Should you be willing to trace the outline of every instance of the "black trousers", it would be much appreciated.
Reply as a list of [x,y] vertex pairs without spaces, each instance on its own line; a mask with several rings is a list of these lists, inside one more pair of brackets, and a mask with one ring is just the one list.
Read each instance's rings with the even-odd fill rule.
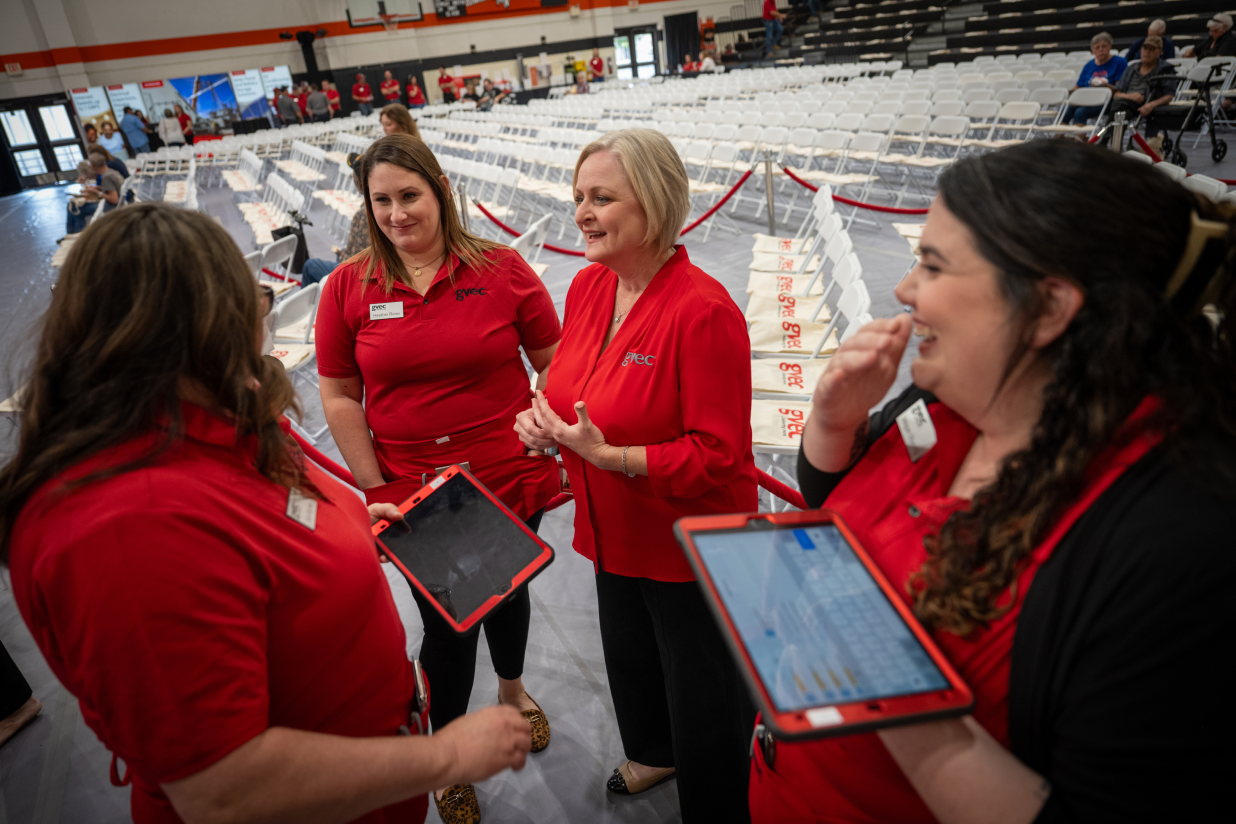
[[4,647],[0,643],[0,719],[6,718],[18,710],[32,695],[32,689]]
[[[437,730],[466,713],[474,683],[479,628],[463,636],[456,633],[416,589],[411,590],[420,612],[424,626],[424,638],[418,655],[430,683],[430,719],[433,730]],[[522,586],[512,599],[495,611],[482,623],[496,674],[504,680],[514,680],[522,676],[530,622],[530,600],[527,586]],[[544,513],[541,509],[525,522],[536,533]]]
[[669,583],[602,572],[596,576],[601,636],[609,683],[625,754],[628,759],[650,767],[674,766],[684,823],[749,822],[747,795],[749,765],[747,751],[756,713],[737,668],[695,582]]

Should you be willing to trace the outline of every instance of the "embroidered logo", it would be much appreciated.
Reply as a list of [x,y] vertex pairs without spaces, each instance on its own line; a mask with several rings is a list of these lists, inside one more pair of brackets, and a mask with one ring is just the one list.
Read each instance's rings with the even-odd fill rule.
[[627,352],[621,365],[625,366],[632,363],[652,366],[657,356],[639,354],[632,352]]
[[486,288],[482,287],[483,288],[463,288],[455,290],[456,301],[462,301],[467,297],[473,295],[478,295],[483,296],[487,294]]

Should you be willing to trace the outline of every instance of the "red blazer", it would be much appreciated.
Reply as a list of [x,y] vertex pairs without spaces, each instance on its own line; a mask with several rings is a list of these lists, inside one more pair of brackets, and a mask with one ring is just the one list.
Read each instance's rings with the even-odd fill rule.
[[745,319],[725,288],[689,261],[686,249],[680,245],[637,301],[604,353],[599,348],[612,321],[617,275],[606,267],[595,263],[576,275],[565,302],[563,336],[550,370],[546,395],[554,411],[570,424],[577,422],[573,404],[584,399],[590,416],[612,446],[646,445],[650,475],[629,478],[620,473],[600,470],[564,447],[562,453],[576,502],[574,549],[594,562],[597,571],[670,582],[694,581],[690,566],[672,534],[672,523],[684,516],[757,510],[758,498],[750,422],[751,406],[750,348]]

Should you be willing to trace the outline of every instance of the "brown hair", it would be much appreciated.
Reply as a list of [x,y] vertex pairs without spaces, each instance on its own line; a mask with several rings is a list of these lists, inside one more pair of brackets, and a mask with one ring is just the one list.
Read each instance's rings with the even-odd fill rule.
[[572,191],[576,187],[580,168],[587,157],[603,151],[612,151],[629,180],[637,200],[646,214],[648,227],[643,244],[654,244],[658,251],[667,251],[675,245],[691,208],[688,179],[683,162],[667,137],[653,129],[624,129],[607,134],[586,146],[581,152],[576,164],[572,182]]
[[[1118,441],[1120,427],[1143,399],[1153,395],[1162,405],[1146,424],[1163,433],[1165,452],[1193,471],[1219,457],[1201,445],[1209,438],[1236,440],[1236,237],[1236,208],[1199,198],[1158,170],[1101,148],[1071,141],[1041,140],[960,161],[942,175],[937,187],[942,204],[971,231],[980,254],[994,266],[1013,328],[1022,332],[1013,362],[1030,349],[1024,341],[1043,308],[1037,285],[1046,277],[1065,277],[1084,289],[1085,301],[1065,332],[1037,355],[1053,373],[1029,447],[1005,457],[994,480],[973,496],[971,508],[952,514],[938,534],[925,541],[929,559],[909,583],[917,615],[926,625],[962,635],[1003,615],[1016,601],[1015,582],[1037,547],[1083,490],[1093,461]],[[1223,233],[1191,262],[1186,256],[1193,220],[1206,220]],[[1230,485],[1230,467],[1216,465],[1209,477]],[[1201,314],[1206,302],[1213,302],[1220,320],[1214,325]],[[1187,278],[1172,291],[1173,274],[1183,268]],[[1097,223],[1089,218],[1099,210],[1108,218]]]
[[117,210],[90,224],[69,253],[43,321],[36,351],[20,396],[21,430],[17,455],[0,471],[0,561],[7,562],[13,526],[26,502],[41,486],[101,451],[165,427],[167,433],[139,457],[65,486],[65,490],[152,464],[185,433],[180,402],[186,383],[212,400],[212,411],[236,420],[238,437],[257,436],[256,470],[272,481],[292,488],[303,483],[302,455],[278,425],[281,411],[296,407],[294,391],[278,360],[258,355],[259,295],[255,279],[228,233],[207,216],[157,203],[143,203]]
[[91,154],[98,154],[103,156],[106,162],[114,159],[114,156],[104,147],[100,144],[95,143],[91,143],[87,145],[86,153],[88,158]]
[[393,103],[384,107],[380,112],[380,117],[384,116],[397,125],[401,132],[415,138],[420,138],[420,133],[415,120],[411,115],[407,107],[399,103]]
[[442,183],[442,170],[434,154],[421,139],[396,133],[377,140],[360,159],[362,191],[371,246],[352,259],[365,265],[363,278],[367,281],[377,280],[380,271],[383,291],[391,293],[396,278],[407,283],[407,271],[393,244],[377,224],[370,195],[369,178],[379,164],[390,164],[417,174],[426,181],[439,205],[440,224],[444,239],[448,267],[452,255],[458,256],[464,265],[483,270],[489,265],[488,253],[504,246],[472,234],[464,229],[457,212],[451,189]]

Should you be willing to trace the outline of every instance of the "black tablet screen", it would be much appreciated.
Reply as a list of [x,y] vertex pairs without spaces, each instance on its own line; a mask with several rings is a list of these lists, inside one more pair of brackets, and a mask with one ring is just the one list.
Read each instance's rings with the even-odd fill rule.
[[445,482],[405,514],[405,520],[388,526],[378,537],[384,545],[436,599],[456,621],[462,622],[492,596],[509,591],[512,579],[544,552],[507,514],[490,500],[462,474],[457,474]]
[[897,696],[948,688],[949,684],[836,527],[828,524],[795,529],[719,531],[693,534],[693,540],[733,623],[777,709],[783,712],[821,706]]

